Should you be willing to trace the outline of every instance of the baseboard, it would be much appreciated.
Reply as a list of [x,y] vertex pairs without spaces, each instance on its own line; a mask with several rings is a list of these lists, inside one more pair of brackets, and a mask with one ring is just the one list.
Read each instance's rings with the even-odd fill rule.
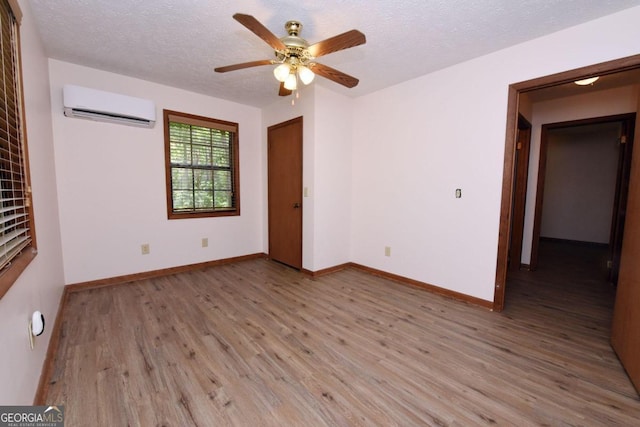
[[254,259],[268,257],[263,253],[256,253],[247,255],[216,260],[156,270],[96,280],[65,285],[65,291],[72,293],[88,289],[92,289],[122,284],[131,282],[186,272],[203,269],[203,268],[216,266]]
[[313,277],[318,277],[326,275],[340,271],[350,267],[352,263],[345,263],[339,265],[315,271],[304,269],[300,270],[304,273]]
[[68,299],[69,293],[66,288],[63,291],[52,330],[47,350],[34,400],[32,405],[41,406],[47,404],[44,400],[48,392],[50,384],[50,379],[52,375],[54,367],[55,357],[61,334],[62,322],[62,318]]
[[353,268],[361,270],[371,274],[393,280],[400,283],[420,288],[428,291],[432,293],[455,299],[459,301],[479,306],[493,310],[493,302],[470,296],[433,285],[384,271],[365,266],[357,263],[348,262],[343,264],[315,271],[303,269],[302,272],[313,277],[319,277],[340,271],[349,268]]
[[378,276],[393,280],[402,284],[420,288],[430,292],[436,294],[457,300],[463,302],[479,306],[493,310],[493,302],[443,288],[423,282],[412,279],[355,263],[349,263],[349,266],[369,273]]

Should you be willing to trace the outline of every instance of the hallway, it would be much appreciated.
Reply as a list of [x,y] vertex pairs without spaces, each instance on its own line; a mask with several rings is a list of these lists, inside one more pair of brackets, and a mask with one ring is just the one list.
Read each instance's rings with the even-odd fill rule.
[[[606,263],[608,256],[607,246],[585,243],[576,243],[542,238],[540,242],[538,267],[536,271],[524,271],[510,272],[508,278],[507,306],[520,304],[524,302],[556,307],[562,311],[583,312],[585,316],[611,316],[615,295],[615,288],[607,283],[607,273]],[[567,307],[565,303],[569,303],[574,307]],[[600,310],[594,308],[599,306]]]
[[[582,363],[592,363],[596,360],[607,368],[608,374],[604,375],[594,372],[591,381],[613,392],[639,398],[610,345],[611,322],[615,298],[615,287],[607,282],[607,272],[608,247],[600,245],[541,239],[538,270],[534,271],[519,271],[510,273],[507,282],[507,296],[504,314],[518,321],[526,318],[532,328],[543,328],[552,339],[558,339],[566,344],[566,363],[576,366]],[[558,351],[557,342],[554,346]]]

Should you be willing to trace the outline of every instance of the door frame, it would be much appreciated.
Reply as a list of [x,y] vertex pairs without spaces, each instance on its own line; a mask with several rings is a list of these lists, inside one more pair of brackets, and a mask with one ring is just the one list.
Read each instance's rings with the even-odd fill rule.
[[[272,231],[271,227],[272,209],[269,188],[270,188],[269,175],[270,160],[269,155],[269,146],[271,142],[271,131],[297,123],[300,124],[300,172],[299,180],[300,184],[299,193],[300,198],[302,201],[304,156],[304,126],[303,115],[295,118],[279,123],[267,127],[267,216],[268,214],[267,223],[268,228],[267,232],[269,257],[271,260],[272,244]],[[299,203],[300,220],[299,235],[300,235],[299,250],[299,256],[296,260],[296,265],[288,265],[299,270],[303,270],[303,249],[304,229],[303,224],[304,220],[303,209],[303,202]]]
[[514,192],[512,205],[513,213],[513,219],[510,229],[509,256],[509,271],[518,271],[522,266],[521,260],[524,224],[528,178],[530,147],[532,124],[523,116],[518,113],[518,123],[516,147],[514,166]]
[[629,196],[631,173],[631,168],[636,130],[636,126],[639,112],[630,114],[630,119],[622,121],[623,129],[623,135],[626,139],[625,143],[620,148],[615,194],[615,203],[613,211],[611,230],[609,246],[610,246],[610,260],[609,281],[616,286],[618,281],[622,251],[622,247],[625,225],[627,206]]
[[514,188],[514,177],[513,170],[514,166],[517,131],[517,124],[519,109],[519,94],[526,92],[572,82],[577,80],[595,76],[600,76],[640,68],[640,54],[546,76],[509,85],[508,91],[507,114],[501,203],[497,255],[493,310],[502,311],[504,307],[505,292],[508,264],[509,241],[513,218],[513,208],[512,204]]
[[[561,122],[545,124],[541,125],[541,137],[539,161],[534,220],[533,227],[530,265],[530,269],[534,270],[537,268],[543,204],[544,200],[544,188],[546,177],[546,166],[548,143],[548,131],[553,130],[579,126],[620,122],[624,126],[630,126],[632,130],[635,124],[636,113],[621,114],[583,119]],[[619,164],[617,173],[612,224],[617,214],[616,208],[620,200],[621,195],[619,189],[622,183],[622,170]],[[632,144],[633,136],[630,136],[629,144]],[[630,162],[630,149],[627,160]],[[616,227],[612,226],[612,231]]]

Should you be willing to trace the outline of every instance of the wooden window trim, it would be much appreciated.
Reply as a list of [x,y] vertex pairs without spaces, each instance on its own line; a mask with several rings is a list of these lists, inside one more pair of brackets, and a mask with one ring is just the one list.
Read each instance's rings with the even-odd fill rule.
[[[33,209],[33,201],[31,191],[28,191],[28,215],[31,239],[31,243],[23,249],[21,253],[14,257],[9,265],[4,268],[0,275],[0,299],[4,296],[37,254],[37,249],[35,225]],[[15,18],[17,27],[16,36],[16,54],[18,87],[20,95],[17,100],[21,114],[19,118],[22,127],[24,172],[25,186],[30,189],[31,185],[28,143],[25,112],[24,90],[22,70],[22,60],[20,34],[20,26],[22,15],[19,5],[16,0],[6,0]]]
[[[239,126],[237,123],[165,109],[163,113],[164,126],[165,156],[166,193],[167,203],[167,217],[171,220],[176,219],[199,218],[234,216],[240,216],[239,151]],[[173,207],[170,145],[169,126],[169,121],[177,121],[198,126],[206,126],[217,125],[217,129],[229,131],[233,131],[234,137],[231,143],[232,161],[232,187],[234,195],[235,206],[232,208],[207,211],[187,212],[174,212]]]
[[14,258],[10,266],[5,270],[0,278],[0,298],[2,298],[11,287],[37,254],[35,249],[26,248],[21,254]]

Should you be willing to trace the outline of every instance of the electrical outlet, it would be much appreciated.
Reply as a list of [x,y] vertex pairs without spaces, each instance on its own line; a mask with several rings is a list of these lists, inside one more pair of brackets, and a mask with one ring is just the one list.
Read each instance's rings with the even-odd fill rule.
[[208,238],[202,238],[201,242],[201,246],[204,248],[208,247]]
[[390,257],[391,255],[391,247],[389,246],[385,246],[385,251],[384,249],[385,256]]
[[150,245],[148,244],[142,244],[141,247],[141,253],[142,255],[146,255],[150,253]]

